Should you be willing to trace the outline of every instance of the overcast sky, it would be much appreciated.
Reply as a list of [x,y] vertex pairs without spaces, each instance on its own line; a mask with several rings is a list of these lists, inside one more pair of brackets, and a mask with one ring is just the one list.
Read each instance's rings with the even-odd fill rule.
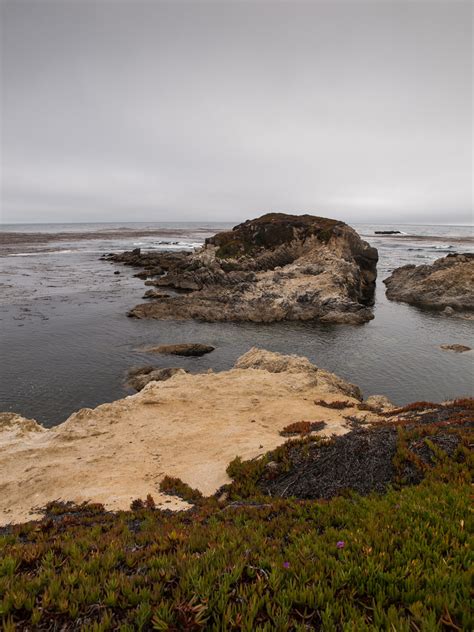
[[73,0],[2,0],[2,222],[238,220],[270,211],[308,212],[355,221],[402,222],[469,222],[472,218],[472,2],[452,0],[247,1]]

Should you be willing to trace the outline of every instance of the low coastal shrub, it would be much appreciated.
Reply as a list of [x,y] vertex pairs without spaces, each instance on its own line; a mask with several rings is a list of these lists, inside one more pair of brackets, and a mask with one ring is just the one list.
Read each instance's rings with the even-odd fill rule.
[[165,630],[174,631],[207,630],[355,630],[470,630],[474,624],[469,608],[469,527],[469,483],[428,477],[421,485],[393,490],[382,496],[339,498],[324,502],[273,499],[262,506],[240,506],[226,511],[204,507],[176,514],[148,510],[76,518],[64,528],[60,521],[15,527],[0,538],[0,616],[5,630]]
[[149,493],[144,501],[140,498],[135,499],[131,502],[130,509],[133,511],[137,511],[145,509],[156,509],[156,504],[154,499]]
[[300,422],[295,422],[286,426],[278,433],[282,436],[296,436],[300,435],[304,436],[313,432],[322,430],[327,424],[323,421],[298,421]]
[[199,490],[191,488],[191,487],[180,479],[176,477],[165,476],[160,483],[160,491],[172,495],[179,497],[192,503],[196,503],[202,499],[202,494]]
[[430,402],[424,401],[420,401],[418,402],[414,402],[400,408],[391,411],[387,414],[391,415],[400,414],[408,412],[423,410],[430,408],[436,408],[440,405]]
[[[305,438],[290,441],[264,457],[246,462],[236,457],[227,470],[233,478],[225,504],[205,498],[188,511],[175,513],[154,508],[149,498],[133,511],[111,513],[95,507],[55,503],[44,520],[4,528],[0,534],[0,620],[4,630],[88,630],[237,631],[371,631],[424,632],[474,629],[474,616],[469,602],[472,574],[472,515],[470,503],[472,472],[472,421],[453,421],[461,406],[448,408],[438,408],[412,420],[391,429],[382,424],[378,432],[394,433],[396,452],[391,466],[399,478],[382,493],[357,494],[353,490],[329,499],[313,500],[264,494],[260,482],[295,473],[300,464],[328,446],[347,449],[349,445]],[[419,484],[409,484],[403,474],[413,455],[423,475]],[[361,446],[359,433],[371,434],[372,430],[356,430],[351,439],[354,455]],[[165,486],[178,491],[182,484],[169,477]],[[376,443],[376,434],[367,438]]]
[[339,410],[353,406],[350,402],[341,400],[330,401],[320,400],[315,400],[314,403],[315,405],[327,408]]

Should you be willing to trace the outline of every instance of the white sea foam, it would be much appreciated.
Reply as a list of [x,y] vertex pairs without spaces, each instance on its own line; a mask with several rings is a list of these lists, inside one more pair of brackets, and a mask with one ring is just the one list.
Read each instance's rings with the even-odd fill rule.
[[75,250],[67,249],[69,250],[57,250],[45,252],[43,251],[30,252],[20,253],[14,253],[6,255],[9,257],[19,257],[36,256],[40,256],[60,254],[69,254],[75,252]]

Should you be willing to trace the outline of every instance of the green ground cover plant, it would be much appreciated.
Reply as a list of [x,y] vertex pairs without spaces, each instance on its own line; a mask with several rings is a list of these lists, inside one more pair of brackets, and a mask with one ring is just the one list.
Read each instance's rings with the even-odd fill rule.
[[[134,510],[109,514],[98,506],[51,503],[42,521],[8,527],[0,534],[0,618],[4,630],[75,630],[262,631],[306,631],[310,630],[422,632],[474,629],[474,618],[470,607],[472,514],[470,505],[472,458],[468,448],[472,442],[470,408],[458,408],[440,409],[438,417],[427,417],[423,426],[412,423],[396,426],[399,439],[394,459],[394,472],[403,472],[412,450],[416,451],[415,466],[423,469],[422,481],[415,485],[400,476],[382,493],[357,494],[350,490],[330,499],[283,498],[265,495],[259,482],[267,464],[276,460],[285,476],[303,461],[294,454],[299,449],[309,459],[317,442],[307,438],[289,442],[261,461],[243,462],[237,458],[228,468],[235,482],[213,498],[201,498],[189,511],[176,513],[157,510],[151,498],[134,505]],[[167,479],[169,489],[181,489],[179,479]],[[453,417],[458,420],[456,427],[448,423]]]

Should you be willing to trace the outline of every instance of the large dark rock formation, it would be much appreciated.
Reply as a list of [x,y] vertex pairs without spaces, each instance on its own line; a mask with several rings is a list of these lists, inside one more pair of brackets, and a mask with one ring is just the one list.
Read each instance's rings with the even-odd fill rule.
[[144,267],[152,277],[157,269],[165,273],[151,281],[155,286],[173,288],[182,294],[139,305],[130,311],[130,315],[138,318],[183,319],[193,318],[209,321],[243,321],[266,322],[286,320],[317,320],[330,323],[363,323],[373,318],[371,307],[373,303],[378,255],[377,250],[362,240],[352,228],[340,221],[306,215],[297,216],[278,213],[271,213],[256,219],[247,221],[226,232],[222,232],[206,240],[205,246],[194,253],[172,253],[152,254],[135,251],[109,257],[114,261]]
[[445,257],[439,259],[430,265],[408,265],[395,269],[389,277],[383,281],[387,287],[386,294],[389,299],[400,301],[423,307],[442,310],[448,308],[457,312],[474,312],[474,254],[450,254]]

